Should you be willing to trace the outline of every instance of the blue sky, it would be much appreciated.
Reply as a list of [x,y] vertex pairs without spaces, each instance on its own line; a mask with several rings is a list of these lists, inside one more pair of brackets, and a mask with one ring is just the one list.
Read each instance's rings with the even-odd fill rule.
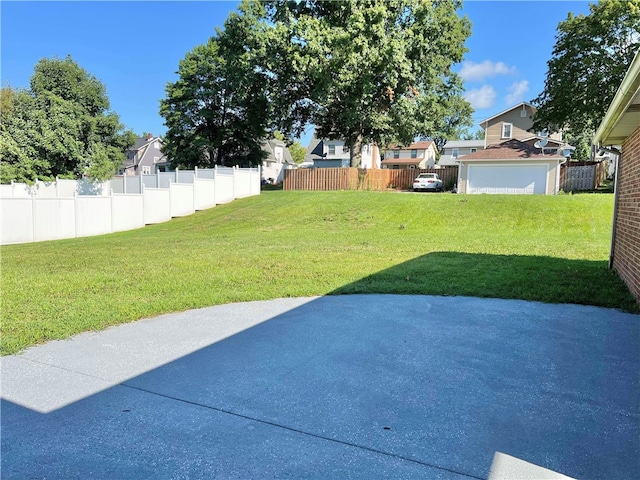
[[[158,112],[160,99],[164,97],[166,82],[175,81],[179,62],[189,50],[207,40],[224,21],[229,13],[237,8],[238,2],[212,1],[174,2],[170,1],[60,2],[2,1],[0,7],[1,36],[0,67],[2,85],[27,88],[33,68],[40,58],[71,55],[77,63],[105,84],[111,105],[125,126],[140,134],[144,131],[162,135],[167,130]],[[484,1],[466,0],[462,11],[472,22],[472,34],[465,44],[469,50],[463,63],[455,67],[465,78],[466,97],[475,108],[474,119],[475,124],[523,100],[530,101],[542,91],[558,23],[566,18],[569,12],[589,14],[589,1]],[[310,130],[301,140],[305,147],[311,135]]]

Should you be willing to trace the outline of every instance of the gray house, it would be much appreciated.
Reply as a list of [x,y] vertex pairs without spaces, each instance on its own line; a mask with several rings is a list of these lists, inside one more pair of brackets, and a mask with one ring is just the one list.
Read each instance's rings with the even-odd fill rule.
[[131,175],[152,174],[169,170],[169,162],[167,158],[161,151],[163,143],[162,138],[153,136],[151,133],[146,136],[138,138],[135,143],[127,152],[127,159],[117,174]]
[[484,140],[449,140],[444,146],[438,164],[442,166],[454,166],[458,164],[457,162],[458,158],[476,152],[485,148]]
[[292,158],[289,150],[284,141],[273,138],[263,142],[262,149],[266,152],[267,156],[262,163],[261,176],[263,181],[274,184],[278,183],[282,183],[284,175],[284,170],[294,168],[295,163]]

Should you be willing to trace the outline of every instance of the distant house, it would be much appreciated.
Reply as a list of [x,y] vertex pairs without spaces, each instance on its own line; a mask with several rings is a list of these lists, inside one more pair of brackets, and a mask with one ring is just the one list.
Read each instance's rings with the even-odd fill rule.
[[268,156],[262,162],[261,176],[263,181],[270,183],[282,183],[284,175],[284,170],[291,168],[295,165],[289,150],[283,141],[274,138],[269,140],[265,140],[262,147]]
[[[338,168],[350,166],[350,154],[348,146],[344,140],[318,139],[314,134],[307,148],[303,163],[306,165],[312,164],[314,168]],[[362,151],[361,168],[371,169],[374,168],[380,168],[380,161],[378,157],[376,144],[363,144]]]
[[384,160],[381,161],[382,168],[395,169],[421,169],[430,168],[434,166],[436,159],[436,148],[434,142],[430,141],[415,142],[407,146],[392,145],[384,151]]
[[499,194],[558,194],[561,165],[568,159],[556,152],[543,153],[540,149],[518,140],[512,139],[491,146],[459,158],[458,192],[476,194],[480,193]]
[[449,166],[458,165],[457,160],[459,158],[469,154],[474,153],[485,148],[484,140],[451,140],[446,142],[441,153],[440,159],[438,161],[438,165],[443,166]]
[[[539,138],[543,132],[533,132],[533,119],[536,112],[537,108],[527,102],[522,102],[480,122],[480,126],[485,130],[484,146],[497,144],[507,140],[514,139],[524,141],[534,136]],[[554,132],[547,135],[547,139],[562,142],[562,132]]]
[[169,168],[169,162],[167,158],[161,151],[163,143],[162,138],[153,136],[151,133],[146,136],[138,138],[133,146],[128,149],[126,161],[121,168],[118,173],[126,175],[131,175],[154,174],[159,171],[167,171]]
[[612,147],[621,152],[617,165],[611,249],[609,267],[615,269],[640,304],[640,151],[640,50],[636,55],[619,88],[594,137],[596,149],[606,150]]

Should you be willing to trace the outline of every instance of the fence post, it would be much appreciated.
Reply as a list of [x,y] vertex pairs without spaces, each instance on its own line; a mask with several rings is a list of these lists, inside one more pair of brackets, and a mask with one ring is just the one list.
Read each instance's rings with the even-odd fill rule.
[[218,176],[217,169],[218,171],[218,166],[216,163],[214,166],[214,172],[213,176],[214,182],[214,205],[217,205],[218,203],[217,199],[219,190],[218,187]]
[[178,177],[179,175],[179,168],[176,168],[175,171],[175,183],[179,183]]

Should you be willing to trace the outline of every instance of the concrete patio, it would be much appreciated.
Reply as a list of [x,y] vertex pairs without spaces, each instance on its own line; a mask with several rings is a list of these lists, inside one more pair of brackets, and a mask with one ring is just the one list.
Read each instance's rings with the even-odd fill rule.
[[319,478],[467,479],[530,478],[637,479],[640,471],[640,316],[595,307],[459,297],[348,295],[232,304],[162,316],[31,348],[21,354],[2,358],[1,475],[11,479]]

